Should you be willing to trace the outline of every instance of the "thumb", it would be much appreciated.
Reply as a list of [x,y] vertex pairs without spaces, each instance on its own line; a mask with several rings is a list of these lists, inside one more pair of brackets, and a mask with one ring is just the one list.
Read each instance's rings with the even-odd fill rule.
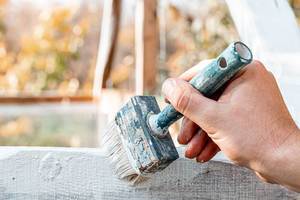
[[206,131],[212,132],[216,132],[217,123],[221,120],[217,119],[220,117],[219,114],[220,107],[219,103],[215,101],[205,97],[194,88],[187,82],[181,79],[170,78],[165,81],[162,88],[162,91],[166,97],[176,110],[197,124]]

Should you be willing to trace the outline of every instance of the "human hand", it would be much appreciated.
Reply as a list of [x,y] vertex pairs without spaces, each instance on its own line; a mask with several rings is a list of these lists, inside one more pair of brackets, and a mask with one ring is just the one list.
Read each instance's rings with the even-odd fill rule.
[[203,63],[189,70],[177,79],[168,79],[163,86],[163,92],[172,105],[185,116],[178,139],[179,143],[183,144],[187,144],[186,157],[196,159],[203,162],[210,160],[219,150],[223,151],[225,155],[235,163],[255,170],[262,179],[272,182],[280,182],[288,185],[286,177],[278,177],[278,173],[283,172],[279,168],[284,166],[274,166],[279,164],[279,162],[284,163],[281,159],[288,148],[295,140],[299,141],[299,131],[288,111],[275,80],[272,74],[266,70],[264,66],[258,61],[254,61],[243,70],[231,81],[217,100],[212,100],[207,98],[202,95],[190,85],[186,81],[190,80],[199,70],[200,66],[208,64]]

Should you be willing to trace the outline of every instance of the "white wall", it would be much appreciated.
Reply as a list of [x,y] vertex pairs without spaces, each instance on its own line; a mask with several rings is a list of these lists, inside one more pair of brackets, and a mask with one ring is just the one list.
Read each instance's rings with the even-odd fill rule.
[[271,72],[275,75],[289,109],[298,125],[300,126],[300,32],[293,12],[286,0],[226,0],[230,11],[242,41],[249,45],[253,52],[254,58],[262,61]]

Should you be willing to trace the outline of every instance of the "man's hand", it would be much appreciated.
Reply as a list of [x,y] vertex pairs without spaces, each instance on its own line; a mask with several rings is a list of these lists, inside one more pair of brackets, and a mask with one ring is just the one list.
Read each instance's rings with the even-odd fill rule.
[[[186,157],[191,158],[195,158],[200,162],[204,162],[210,160],[219,150],[223,151],[225,155],[235,163],[253,169],[264,180],[283,184],[300,190],[300,164],[298,160],[298,171],[294,173],[283,172],[283,168],[287,170],[287,162],[296,162],[285,157],[292,153],[300,155],[300,137],[299,130],[288,111],[275,80],[272,74],[266,70],[264,66],[258,61],[255,61],[250,64],[231,81],[216,101],[207,98],[202,95],[187,83],[200,69],[206,63],[202,63],[186,72],[178,79],[168,79],[163,86],[163,92],[172,105],[185,116],[178,139],[179,143],[183,144],[187,144]],[[292,146],[296,149],[291,150]]]

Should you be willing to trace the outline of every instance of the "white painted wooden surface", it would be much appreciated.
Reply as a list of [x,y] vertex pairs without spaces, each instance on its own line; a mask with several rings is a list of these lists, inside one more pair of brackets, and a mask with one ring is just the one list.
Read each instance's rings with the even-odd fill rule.
[[54,199],[73,200],[114,199],[273,199],[300,199],[300,194],[288,191],[277,185],[265,184],[258,180],[252,172],[244,168],[238,167],[231,164],[214,161],[204,164],[199,164],[192,161],[181,158],[173,163],[172,165],[162,172],[155,174],[150,180],[135,187],[129,186],[125,183],[113,177],[109,166],[101,151],[97,149],[44,148],[23,148],[9,147],[0,149],[0,200],[7,200],[50,200]]
[[[73,200],[108,199],[273,199],[300,199],[300,194],[289,191],[277,185],[266,184],[259,181],[251,171],[228,163],[213,161],[206,164],[198,164],[192,161],[181,158],[164,171],[156,174],[148,181],[135,187],[129,186],[125,183],[113,177],[109,166],[101,151],[97,149],[35,148],[2,147],[0,151],[0,199],[17,200],[49,200],[56,199]],[[230,9],[242,39],[254,50],[256,58],[262,59],[275,74],[280,82],[282,90],[295,119],[300,119],[299,58],[299,34],[292,14],[285,0],[227,0]]]
[[239,34],[243,41],[245,42],[253,49],[255,56],[259,56],[265,52],[280,52],[292,53],[300,51],[300,40],[299,29],[293,12],[287,1],[288,0],[226,0],[233,19],[237,28]]

